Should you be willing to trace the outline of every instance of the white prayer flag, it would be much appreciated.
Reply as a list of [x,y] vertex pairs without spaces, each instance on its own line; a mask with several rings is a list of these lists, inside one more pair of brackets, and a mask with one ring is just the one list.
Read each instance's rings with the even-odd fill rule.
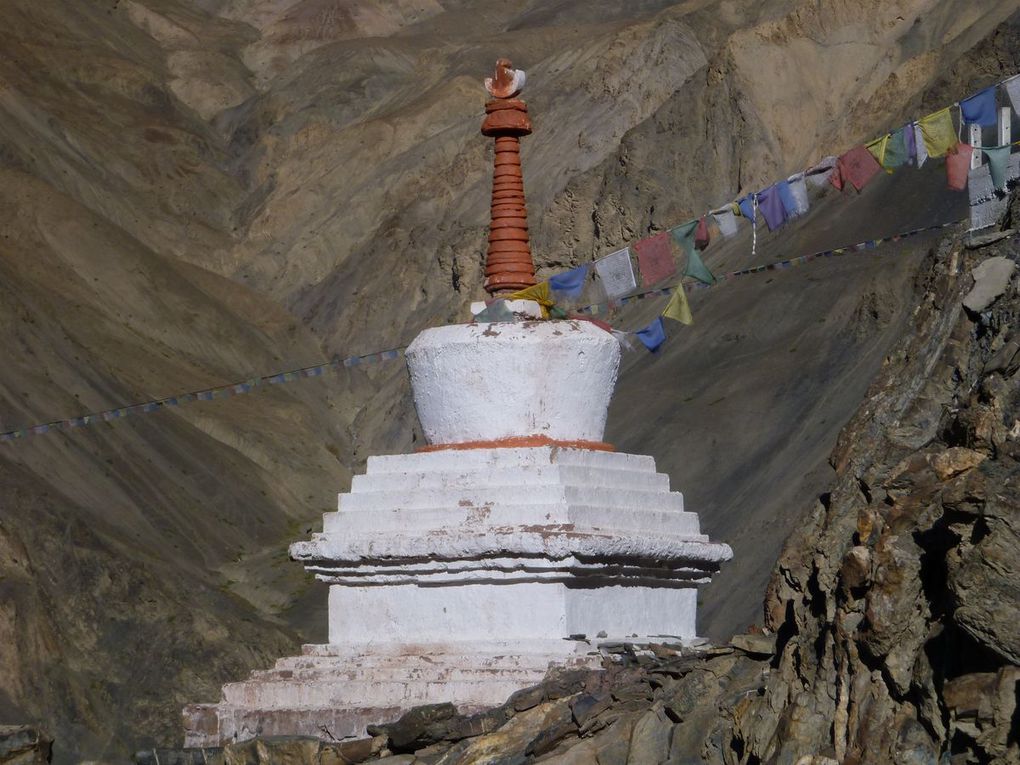
[[737,233],[737,222],[732,207],[728,205],[711,213],[722,236],[727,238]]
[[636,288],[636,281],[628,248],[623,248],[595,262],[596,271],[609,298],[619,298]]
[[1010,100],[1014,111],[1020,117],[1020,77],[1015,77],[1003,83]]
[[808,193],[803,172],[789,177],[788,182],[791,195],[795,203],[795,209],[787,211],[790,216],[799,216],[807,213],[809,209]]
[[916,164],[918,168],[922,167],[928,157],[927,148],[921,127],[916,121],[913,124],[916,159]]
[[805,182],[814,188],[818,188],[826,185],[829,181],[830,176],[837,163],[837,158],[834,156],[827,156],[805,172]]

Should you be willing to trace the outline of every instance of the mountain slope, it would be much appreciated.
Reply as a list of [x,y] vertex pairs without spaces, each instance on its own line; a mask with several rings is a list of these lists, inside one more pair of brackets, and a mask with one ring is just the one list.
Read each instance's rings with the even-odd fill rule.
[[[696,213],[1017,69],[1007,19],[1017,3],[932,2],[596,3],[429,2],[385,4],[274,0],[9,1],[0,8],[0,319],[7,362],[0,369],[0,423],[13,428],[406,343],[425,326],[463,318],[478,289],[488,201],[489,146],[477,133],[483,97],[478,81],[503,54],[528,70],[536,133],[523,145],[536,255],[544,273],[582,261]],[[285,544],[306,534],[368,454],[411,449],[416,429],[404,370],[392,362],[238,397],[1,445],[0,578],[0,718],[42,722],[56,736],[55,756],[121,758],[129,749],[178,736],[177,709],[186,701],[215,699],[219,684],[323,634],[325,596],[285,559]],[[755,619],[775,550],[797,520],[794,498],[821,491],[830,444],[905,320],[902,297],[918,263],[918,242],[881,272],[860,260],[730,285],[694,297],[698,325],[658,357],[629,360],[609,431],[622,449],[655,454],[715,537],[736,544],[738,557],[706,598],[705,630],[720,635]],[[761,238],[755,262],[893,232],[928,217],[959,216],[957,197],[930,209],[892,178],[851,203],[829,196],[799,227]],[[744,241],[708,252],[711,266],[723,270],[752,262]],[[629,329],[645,318],[640,307],[613,320]]]

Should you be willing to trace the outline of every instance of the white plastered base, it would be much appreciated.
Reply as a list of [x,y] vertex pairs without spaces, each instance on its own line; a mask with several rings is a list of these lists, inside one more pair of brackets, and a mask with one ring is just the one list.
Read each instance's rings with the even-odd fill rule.
[[306,646],[304,656],[280,660],[274,668],[225,687],[220,704],[191,706],[185,710],[186,745],[205,746],[262,735],[299,734],[341,737],[363,735],[366,723],[388,721],[414,706],[449,701],[466,712],[500,704],[514,691],[540,682],[551,665],[599,666],[599,641],[684,644],[696,642],[697,590],[733,553],[700,533],[697,514],[684,511],[683,498],[646,456],[549,447],[458,450],[369,458],[366,474],[354,478],[351,492],[340,496],[338,512],[324,515],[323,532],[291,546],[291,555],[329,586],[329,645]]

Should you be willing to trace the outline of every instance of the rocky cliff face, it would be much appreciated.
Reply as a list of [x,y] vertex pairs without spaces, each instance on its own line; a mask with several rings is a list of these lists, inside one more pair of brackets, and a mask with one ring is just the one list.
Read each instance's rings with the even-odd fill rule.
[[[486,143],[476,135],[483,101],[478,80],[503,53],[528,70],[536,133],[523,148],[535,248],[544,275],[694,214],[1017,69],[1012,2],[720,2],[556,3],[436,2],[362,3],[309,0],[117,0],[71,4],[49,0],[9,0],[0,9],[0,330],[8,354],[0,372],[0,423],[11,428],[402,344],[427,325],[460,319],[477,292],[489,185]],[[56,758],[110,757],[178,735],[177,711],[185,702],[215,699],[220,686],[322,634],[325,598],[285,558],[285,543],[304,535],[368,454],[407,450],[416,436],[403,368],[393,363],[241,397],[3,445],[0,454],[0,719],[43,722],[56,739]],[[825,457],[888,350],[911,319],[908,295],[925,247],[903,244],[888,271],[848,262],[822,278],[802,274],[761,291],[741,287],[696,298],[699,326],[654,363],[631,361],[619,386],[622,405],[611,414],[610,436],[624,449],[652,454],[675,475],[712,537],[733,541],[738,559],[707,597],[705,630],[722,637],[754,619],[780,544],[799,519],[799,500],[822,492],[832,476]],[[761,242],[756,263],[792,248],[819,249],[960,215],[960,199],[915,194],[896,178],[842,207],[824,199],[811,219]],[[745,241],[714,250],[711,265],[723,270],[751,263]],[[644,317],[637,308],[617,320],[631,327]]]

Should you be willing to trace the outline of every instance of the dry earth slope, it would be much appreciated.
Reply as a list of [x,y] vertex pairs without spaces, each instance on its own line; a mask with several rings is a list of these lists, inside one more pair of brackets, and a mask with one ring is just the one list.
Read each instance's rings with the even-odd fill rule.
[[[536,253],[543,270],[566,267],[679,220],[1017,69],[1013,2],[908,0],[637,3],[278,0],[7,0],[0,10],[0,325],[6,353],[0,372],[0,424],[9,428],[401,344],[429,324],[463,319],[466,302],[477,297],[488,192],[487,146],[477,135],[482,96],[477,82],[497,55],[508,54],[528,70],[537,132],[524,146]],[[407,450],[416,435],[403,369],[392,363],[240,397],[3,445],[0,458],[0,720],[41,722],[56,736],[55,757],[123,759],[131,749],[178,736],[177,709],[187,701],[216,698],[218,686],[322,633],[324,598],[285,558],[285,543],[306,533],[368,453]],[[854,265],[765,287],[713,291],[696,305],[700,328],[653,362],[635,358],[621,382],[620,401],[643,400],[640,409],[613,411],[612,434],[628,451],[653,452],[674,475],[713,536],[733,541],[739,557],[707,602],[705,630],[722,635],[753,620],[778,546],[796,520],[794,498],[822,490],[828,449],[906,317],[905,295],[918,261],[909,253],[881,273]],[[960,200],[942,198],[934,208],[885,183],[854,202],[858,213],[889,210],[881,231],[863,230],[822,210],[844,210],[832,196],[794,232],[764,242],[758,257],[888,233],[930,215],[959,213]],[[796,448],[767,458],[803,409],[813,412]],[[749,261],[739,242],[710,255],[718,268]],[[833,380],[851,380],[834,398]]]

